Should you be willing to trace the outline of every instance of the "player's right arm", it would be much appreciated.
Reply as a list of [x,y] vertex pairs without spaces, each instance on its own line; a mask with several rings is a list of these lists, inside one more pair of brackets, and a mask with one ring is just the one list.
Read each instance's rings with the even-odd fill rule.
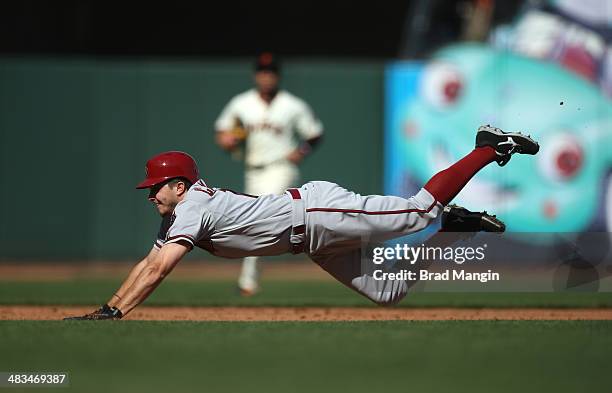
[[163,218],[160,224],[160,227],[152,248],[146,256],[132,268],[128,276],[117,291],[113,294],[111,298],[102,308],[106,307],[109,308],[116,306],[117,303],[124,298],[127,291],[134,283],[143,270],[155,260],[161,248],[165,242],[166,235],[172,223],[172,216],[168,215]]
[[108,302],[104,304],[98,309],[90,313],[83,316],[71,317],[64,318],[64,320],[69,320],[73,319],[77,320],[96,319],[106,319],[111,318],[110,314],[113,312],[113,308],[124,298],[137,279],[141,274],[157,257],[159,253],[159,248],[156,244],[151,250],[148,255],[134,266],[120,287],[111,297]]
[[238,145],[240,143],[240,139],[230,131],[222,130],[224,131],[217,131],[215,136],[215,140],[218,145],[223,149],[227,151],[231,151],[235,149]]
[[232,151],[239,145],[242,140],[241,136],[246,135],[238,113],[238,108],[237,97],[234,97],[224,108],[215,122],[215,141],[221,148],[227,151]]
[[132,286],[136,279],[141,273],[144,268],[148,266],[148,264],[156,258],[159,252],[159,248],[154,246],[150,251],[147,256],[135,265],[131,270],[128,276],[116,292],[112,296],[107,303],[108,307],[113,307],[122,299],[123,299],[128,289]]
[[193,247],[190,242],[180,240],[176,242],[167,242],[161,249],[154,259],[149,260],[131,286],[127,289],[124,297],[118,302],[116,306],[120,311],[120,317],[126,315],[133,309],[144,301],[157,287],[161,282],[172,270],[178,263]]

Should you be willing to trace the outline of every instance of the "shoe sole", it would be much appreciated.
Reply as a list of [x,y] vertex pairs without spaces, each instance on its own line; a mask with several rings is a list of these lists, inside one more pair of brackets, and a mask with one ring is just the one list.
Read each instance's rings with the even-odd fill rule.
[[484,214],[481,219],[483,223],[482,225],[483,231],[488,232],[502,233],[505,232],[505,224],[499,220],[494,217]]
[[505,232],[505,224],[494,216],[490,215],[485,212],[472,212],[458,205],[453,204],[445,207],[444,212],[447,218],[449,215],[453,217],[459,217],[463,214],[453,213],[453,211],[463,212],[461,213],[467,212],[469,214],[480,214],[479,232],[486,232],[501,233]]

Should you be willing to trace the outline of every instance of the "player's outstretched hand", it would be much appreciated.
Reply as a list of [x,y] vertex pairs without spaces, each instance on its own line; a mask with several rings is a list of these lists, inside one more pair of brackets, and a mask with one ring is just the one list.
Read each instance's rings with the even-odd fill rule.
[[121,319],[123,316],[120,310],[115,307],[109,307],[106,303],[97,310],[91,313],[82,316],[68,317],[63,320],[114,320]]

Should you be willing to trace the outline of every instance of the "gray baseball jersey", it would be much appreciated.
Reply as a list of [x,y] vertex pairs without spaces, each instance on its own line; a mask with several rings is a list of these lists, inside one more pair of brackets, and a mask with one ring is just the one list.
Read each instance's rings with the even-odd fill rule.
[[290,235],[292,224],[292,213],[291,200],[285,195],[268,195],[257,197],[238,193],[228,190],[208,187],[203,180],[199,180],[190,188],[185,197],[176,207],[171,217],[163,221],[156,243],[157,248],[166,243],[184,241],[191,245],[204,249],[217,256],[229,258],[236,258],[254,255],[279,255],[290,251]]
[[164,220],[156,244],[157,248],[166,243],[183,241],[206,250],[217,256],[232,258],[304,252],[339,281],[376,302],[386,304],[396,302],[406,294],[407,286],[405,282],[378,281],[367,275],[361,274],[360,248],[366,243],[383,241],[415,232],[422,229],[441,212],[442,206],[424,188],[416,195],[408,199],[392,196],[367,195],[363,196],[349,191],[333,183],[320,181],[310,182],[297,189],[291,189],[281,195],[250,196],[208,186],[200,179],[187,193],[185,197],[176,207],[170,221]]

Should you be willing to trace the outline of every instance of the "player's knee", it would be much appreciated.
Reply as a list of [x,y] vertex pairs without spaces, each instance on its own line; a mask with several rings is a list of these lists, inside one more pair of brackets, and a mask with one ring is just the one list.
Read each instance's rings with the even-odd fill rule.
[[402,300],[406,295],[408,290],[408,286],[406,282],[402,280],[392,280],[382,281],[374,280],[372,276],[364,275],[353,280],[352,283],[353,288],[366,297],[378,305],[383,306],[391,306],[396,304]]
[[387,292],[381,292],[376,294],[366,295],[367,297],[375,303],[380,306],[393,306],[398,303],[406,296],[407,292],[403,291],[398,291],[394,292],[391,291]]
[[383,282],[382,285],[368,286],[357,288],[360,293],[372,301],[380,306],[393,306],[400,302],[405,297],[408,292],[408,287],[405,281],[398,281],[394,282]]

